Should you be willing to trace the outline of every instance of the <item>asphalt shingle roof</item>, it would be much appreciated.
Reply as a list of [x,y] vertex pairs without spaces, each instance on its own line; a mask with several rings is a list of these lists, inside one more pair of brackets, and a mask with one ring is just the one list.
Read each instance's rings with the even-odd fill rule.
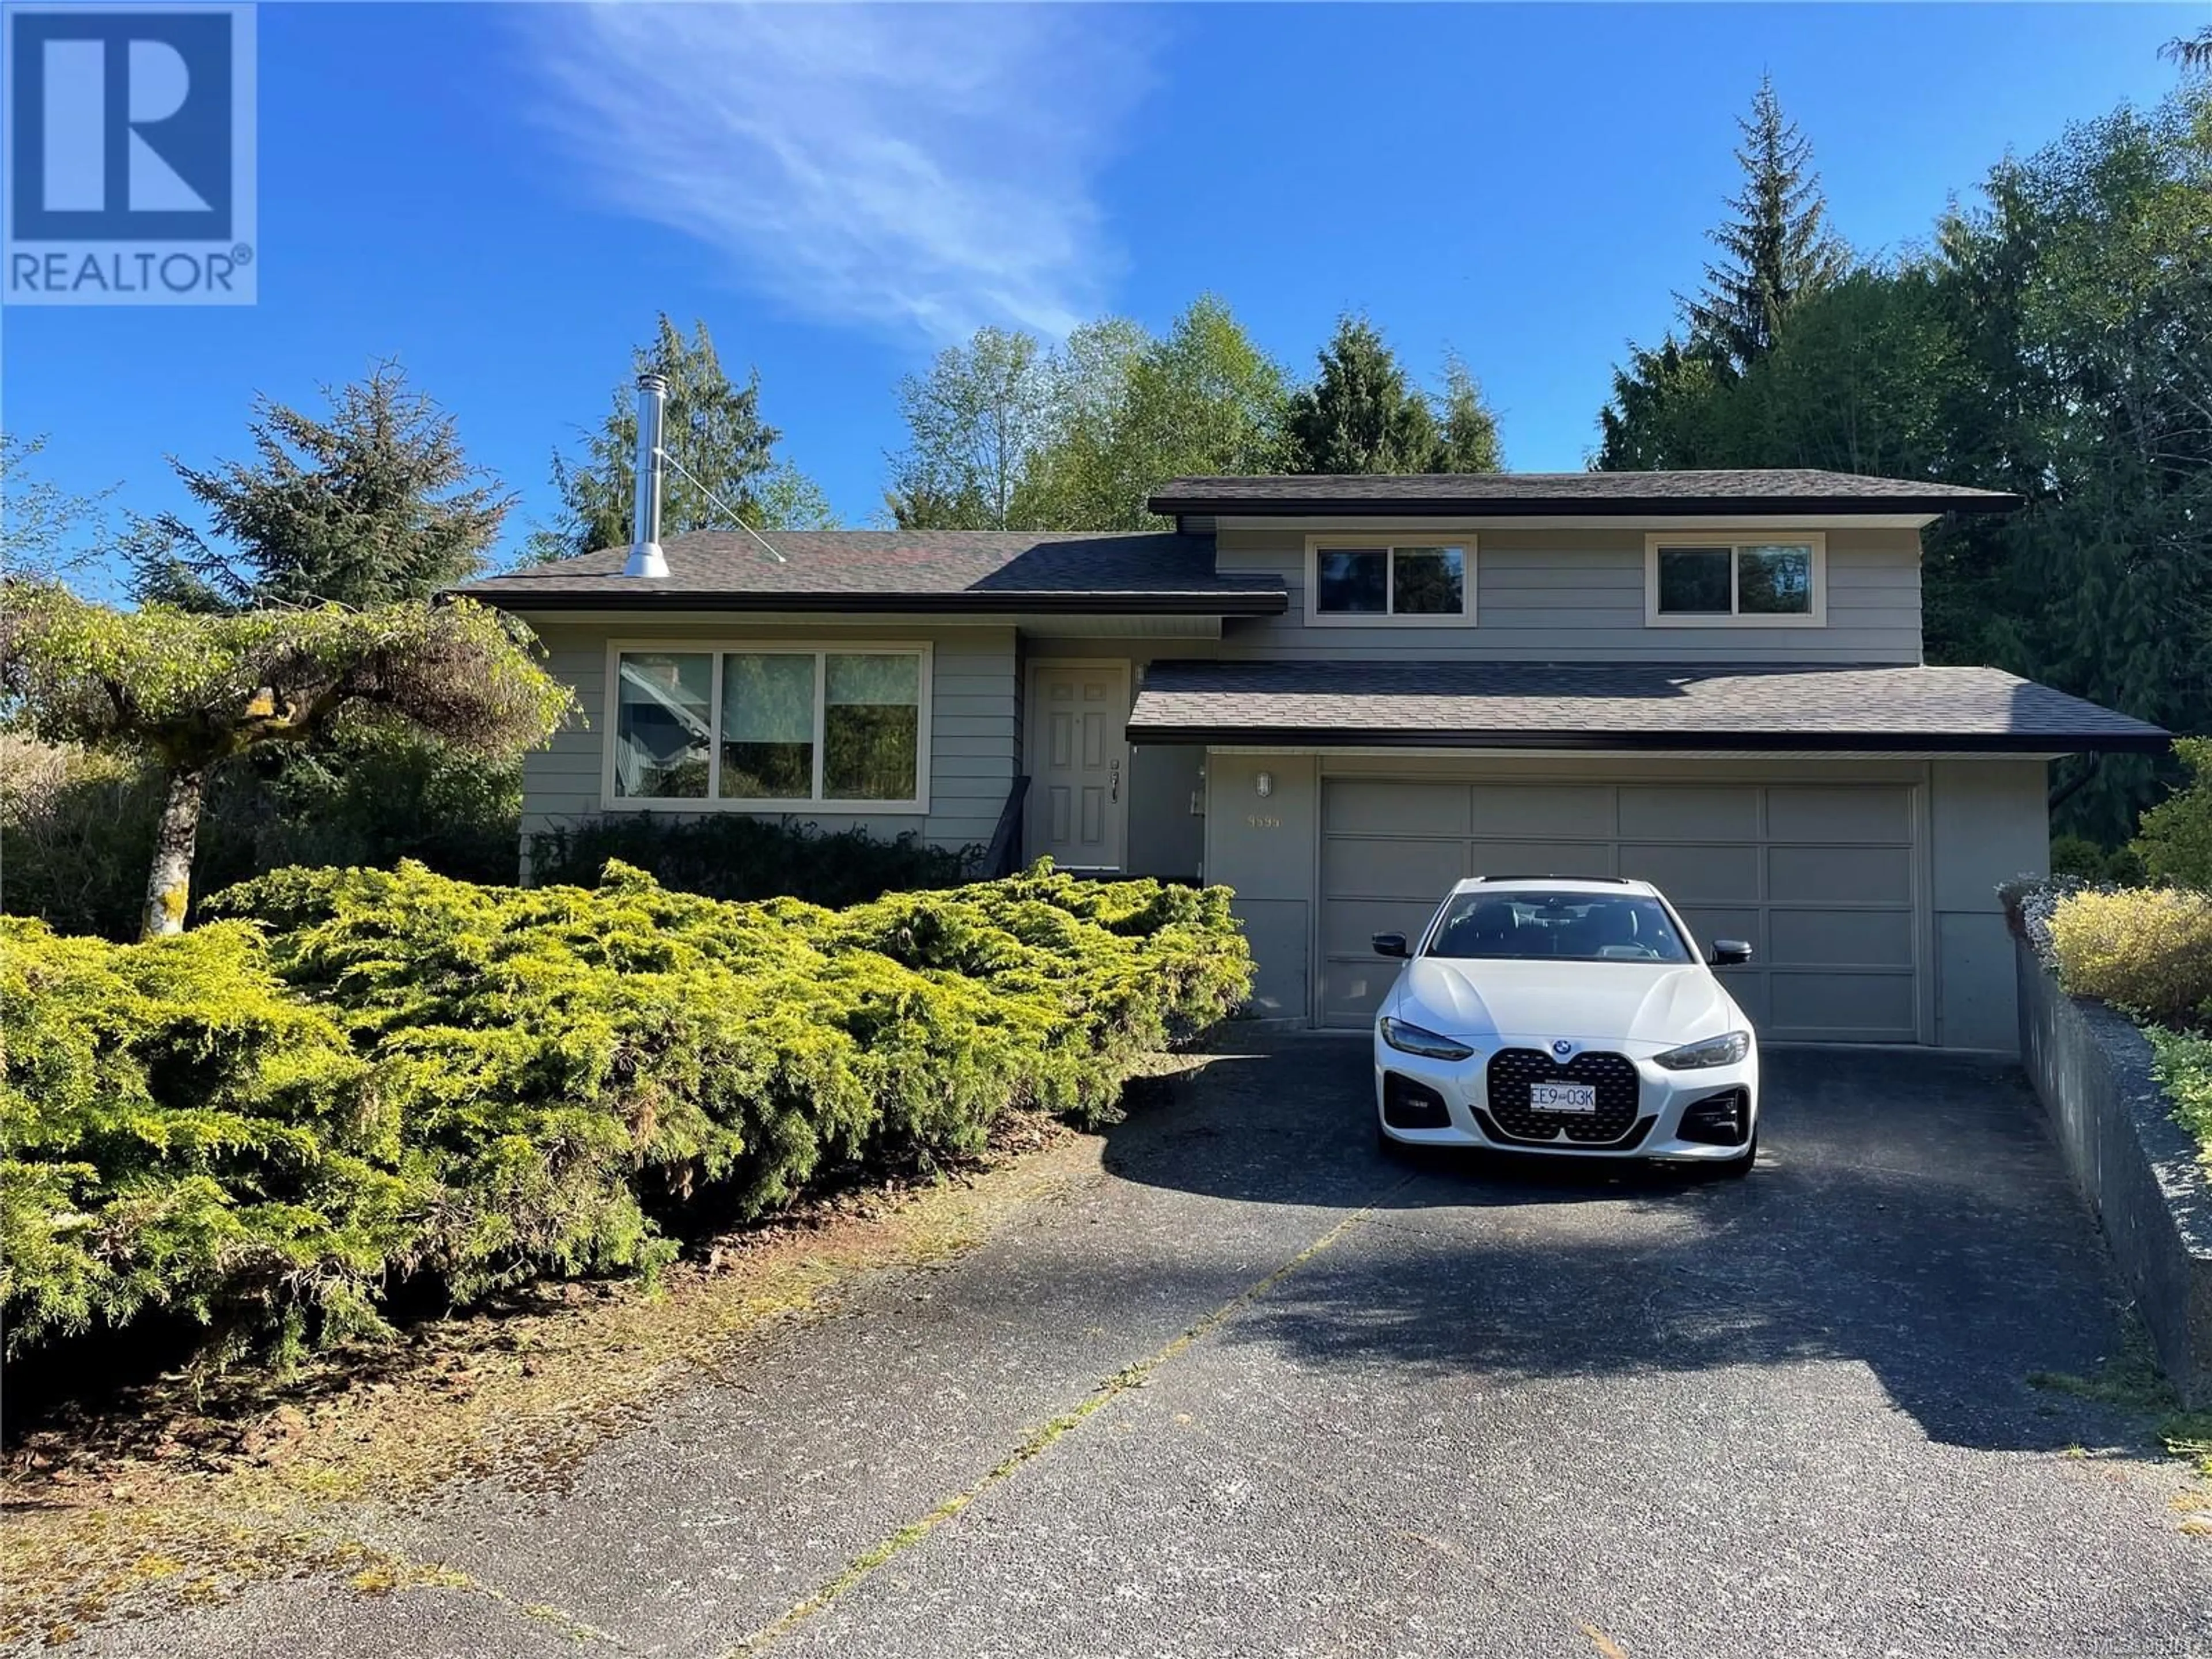
[[671,574],[654,580],[623,576],[627,548],[605,550],[464,585],[455,592],[515,610],[672,606],[685,609],[815,610],[1155,612],[1206,615],[1278,615],[1287,608],[1287,592],[1275,578],[1217,574],[1212,538],[1168,533],[1064,533],[965,532],[769,532],[766,538],[787,560],[779,564],[750,538],[738,532],[699,532],[672,536],[662,544]]
[[1166,660],[1150,665],[1127,726],[1133,740],[1299,745],[1875,750],[1989,750],[2030,752],[2163,749],[2170,735],[2158,727],[1992,668],[1916,666],[1832,668],[1596,665],[1411,661],[1266,662]]
[[1768,514],[1936,514],[1952,511],[2002,511],[2021,505],[2016,495],[1936,483],[1804,469],[1680,471],[1192,477],[1169,481],[1149,498],[1150,510],[1166,516],[1313,513],[1356,514],[1466,512],[1500,517],[1647,513],[1727,516]]

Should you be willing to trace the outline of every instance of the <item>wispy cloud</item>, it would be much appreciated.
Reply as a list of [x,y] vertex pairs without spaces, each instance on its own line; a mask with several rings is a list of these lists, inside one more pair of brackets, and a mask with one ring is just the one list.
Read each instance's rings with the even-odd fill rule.
[[1146,83],[1146,51],[1133,15],[1091,7],[617,4],[544,8],[546,65],[558,93],[557,116],[604,197],[619,209],[688,232],[732,264],[732,275],[808,314],[951,341],[988,322],[1057,334],[1095,313],[1118,259],[1106,236],[1093,190],[1101,167]]

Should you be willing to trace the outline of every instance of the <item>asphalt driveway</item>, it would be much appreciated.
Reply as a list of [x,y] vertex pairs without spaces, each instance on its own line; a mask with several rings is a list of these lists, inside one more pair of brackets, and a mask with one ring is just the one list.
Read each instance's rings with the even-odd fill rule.
[[2144,1454],[2141,1421],[2028,1384],[2032,1371],[2092,1370],[2118,1340],[2106,1261],[2013,1071],[1974,1060],[1898,1054],[1772,1055],[1762,1166],[1743,1183],[1386,1162],[1374,1152],[1359,1043],[1291,1036],[1244,1045],[1109,1137],[1102,1170],[944,1270],[882,1277],[601,1446],[554,1492],[477,1484],[374,1527],[419,1559],[451,1562],[470,1585],[368,1598],[316,1584],[267,1584],[238,1604],[98,1632],[83,1651],[179,1656],[658,1654],[1008,1655],[1995,1656],[2042,1659],[2212,1652],[2212,1541],[2183,1534],[2172,1504],[2186,1470]]

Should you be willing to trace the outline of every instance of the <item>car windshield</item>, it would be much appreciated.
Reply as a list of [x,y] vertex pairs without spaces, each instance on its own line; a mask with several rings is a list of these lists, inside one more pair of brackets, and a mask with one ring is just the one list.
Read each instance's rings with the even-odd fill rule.
[[1687,963],[1693,960],[1688,946],[1662,905],[1650,896],[1516,889],[1509,892],[1472,891],[1454,896],[1431,940],[1426,955],[1443,957],[1504,960],[1552,960]]

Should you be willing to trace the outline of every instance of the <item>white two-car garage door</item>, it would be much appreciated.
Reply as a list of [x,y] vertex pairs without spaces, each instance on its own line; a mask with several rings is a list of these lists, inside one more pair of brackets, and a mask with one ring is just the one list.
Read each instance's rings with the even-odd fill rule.
[[1923,941],[1911,786],[1901,784],[1519,783],[1336,778],[1323,781],[1321,1018],[1329,1024],[1365,1024],[1399,965],[1373,956],[1369,936],[1382,930],[1417,933],[1451,884],[1470,875],[1620,875],[1653,880],[1676,902],[1701,943],[1717,937],[1749,939],[1756,952],[1751,967],[1724,970],[1730,990],[1764,1036],[1778,1039],[1916,1042],[1919,1037]]

